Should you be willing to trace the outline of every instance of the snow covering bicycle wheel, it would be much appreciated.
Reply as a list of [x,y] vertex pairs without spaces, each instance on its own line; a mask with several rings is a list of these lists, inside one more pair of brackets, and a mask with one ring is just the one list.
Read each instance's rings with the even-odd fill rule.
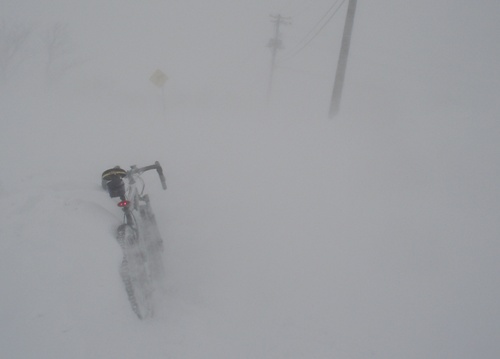
[[145,251],[147,258],[147,263],[151,276],[156,286],[161,285],[164,279],[165,273],[162,255],[163,253],[163,239],[162,239],[157,225],[156,220],[149,203],[149,199],[145,196],[146,201],[139,209],[141,215],[140,232],[141,239],[143,242]]
[[154,312],[153,299],[153,288],[147,266],[145,254],[141,248],[137,235],[134,229],[128,225],[124,224],[118,228],[117,235],[117,239],[123,249],[124,257],[120,269],[120,274],[125,286],[128,298],[133,310],[140,319],[144,319],[153,316]]

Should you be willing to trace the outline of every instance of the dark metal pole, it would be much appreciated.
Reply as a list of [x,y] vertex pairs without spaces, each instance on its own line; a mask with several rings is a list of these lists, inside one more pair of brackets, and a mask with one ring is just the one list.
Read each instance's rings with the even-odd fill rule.
[[279,33],[279,29],[281,22],[281,15],[276,15],[278,16],[273,16],[275,19],[275,31],[274,38],[270,40],[269,46],[272,50],[272,54],[271,63],[270,73],[268,85],[267,96],[268,102],[269,100],[272,88],[273,77],[275,69],[275,65],[276,53],[279,48],[280,48]]
[[339,113],[341,98],[345,75],[352,31],[357,0],[349,0],[346,18],[340,53],[339,56],[334,86],[330,106],[329,117],[332,118]]
[[271,67],[270,72],[267,93],[267,100],[269,104],[272,89],[273,79],[274,73],[276,66],[275,64],[277,51],[282,48],[282,43],[280,37],[280,33],[279,29],[281,24],[289,24],[289,18],[285,18],[279,14],[270,16],[274,19],[272,21],[275,25],[275,29],[274,38],[270,39],[268,47],[272,49]]

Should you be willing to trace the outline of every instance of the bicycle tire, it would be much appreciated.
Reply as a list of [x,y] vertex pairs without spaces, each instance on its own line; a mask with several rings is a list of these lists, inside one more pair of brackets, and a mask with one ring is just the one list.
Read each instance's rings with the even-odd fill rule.
[[139,319],[145,319],[154,315],[153,297],[153,288],[146,264],[146,256],[140,246],[137,233],[132,227],[126,224],[122,224],[117,231],[117,239],[122,248],[124,256],[120,268],[120,275],[124,283],[126,292],[133,311],[137,315]]
[[154,281],[157,285],[162,283],[165,275],[165,272],[162,255],[164,250],[163,245],[163,240],[160,234],[155,217],[150,204],[148,196],[146,194],[145,200],[139,209],[142,224],[138,227],[141,229],[141,234],[147,256],[147,264],[152,277]]

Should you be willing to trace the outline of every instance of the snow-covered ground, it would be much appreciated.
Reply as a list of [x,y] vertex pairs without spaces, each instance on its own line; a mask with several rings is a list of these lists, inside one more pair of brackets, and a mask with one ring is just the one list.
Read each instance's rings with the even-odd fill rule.
[[[350,358],[498,358],[500,354],[500,263],[500,144],[500,107],[499,26],[496,18],[500,5],[483,0],[475,3],[422,1],[413,5],[387,0],[373,4],[359,1],[341,113],[334,121],[326,118],[343,15],[312,42],[309,49],[276,72],[272,101],[267,107],[264,100],[270,55],[263,45],[273,31],[267,15],[272,12],[294,15],[294,25],[281,30],[292,48],[331,5],[327,0],[310,7],[298,1],[225,1],[177,3],[154,1],[3,1],[0,8],[6,23],[32,25],[28,54],[0,85],[0,286],[0,358]],[[118,271],[122,253],[113,236],[122,214],[99,184],[102,171],[113,166],[146,165],[158,160],[164,168],[169,190],[163,191],[155,174],[144,175],[165,245],[166,287],[155,319],[140,322],[131,310]],[[76,45],[70,54],[80,61],[56,80],[46,83],[40,33],[55,21],[65,21]],[[158,66],[169,75],[164,96],[147,79]]]

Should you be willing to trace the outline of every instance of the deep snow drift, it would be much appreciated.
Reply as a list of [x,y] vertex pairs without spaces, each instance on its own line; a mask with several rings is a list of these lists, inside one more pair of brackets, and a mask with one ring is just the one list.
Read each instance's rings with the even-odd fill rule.
[[[224,23],[203,22],[203,13],[218,14],[220,21],[235,14],[246,14],[238,31],[253,46],[263,39],[247,35],[259,14],[267,23],[268,7],[255,1],[240,6],[221,0],[195,11],[209,33],[169,31],[166,42],[180,52],[162,57],[140,37],[149,34],[158,43],[157,25],[172,30],[190,13],[189,6],[148,0],[143,7],[129,1],[114,9],[112,1],[83,4],[80,22],[70,7],[60,9],[75,24],[75,37],[87,46],[79,51],[89,57],[56,82],[47,85],[35,60],[27,59],[1,86],[0,177],[0,284],[0,348],[5,358],[469,358],[497,358],[500,353],[499,270],[499,107],[495,100],[500,95],[496,45],[499,31],[491,33],[495,4],[464,12],[461,19],[482,19],[476,33],[485,33],[480,44],[452,39],[448,53],[439,46],[449,33],[428,39],[410,27],[439,29],[446,16],[443,8],[435,13],[438,19],[411,20],[424,8],[402,9],[392,0],[373,8],[360,2],[348,75],[341,115],[333,121],[325,119],[332,77],[296,71],[291,77],[284,67],[276,76],[271,106],[264,106],[267,51],[248,59],[241,44],[232,51],[225,46],[233,40],[229,35],[211,48],[206,41],[223,33]],[[112,166],[147,165],[157,160],[163,164],[169,188],[165,193],[154,175],[145,175],[154,210],[165,241],[166,291],[156,319],[140,322],[130,308],[118,271],[122,253],[113,236],[122,214],[100,186],[100,172]],[[165,112],[159,92],[147,79],[159,63],[170,67]],[[316,58],[296,60],[295,67],[308,62],[314,70],[336,56],[325,49]],[[475,70],[472,54],[453,62],[469,46],[483,49],[483,68]],[[30,10],[6,1],[3,10],[14,16],[22,12],[27,20],[36,18],[36,6]],[[273,3],[275,11],[314,11],[283,1]],[[223,52],[234,57],[222,63],[245,59],[240,65],[213,67]],[[116,44],[116,54],[98,52],[112,43]],[[136,31],[127,27],[130,18],[143,25]],[[300,16],[290,33],[300,37]],[[157,12],[170,17],[167,23],[154,16]],[[92,13],[95,27],[83,26]],[[437,50],[427,58],[420,49]],[[402,38],[413,46],[397,47]],[[397,23],[403,34],[389,31]],[[126,39],[140,47],[132,52]],[[385,22],[369,20],[383,14]],[[398,16],[385,13],[391,6]],[[450,20],[447,29],[460,26]]]

